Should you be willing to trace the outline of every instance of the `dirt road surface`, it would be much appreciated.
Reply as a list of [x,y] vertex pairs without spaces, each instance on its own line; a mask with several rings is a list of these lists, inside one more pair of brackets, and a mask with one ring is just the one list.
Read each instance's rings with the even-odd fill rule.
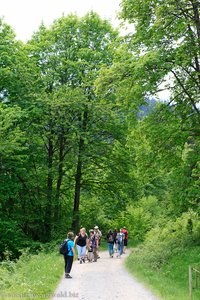
[[111,259],[106,251],[100,253],[101,258],[97,262],[80,264],[76,260],[73,264],[71,273],[72,279],[65,279],[64,275],[55,293],[53,300],[64,299],[93,300],[113,300],[117,299],[128,300],[159,300],[140,283],[127,272],[124,266],[124,260],[128,253],[123,255],[121,259],[115,257]]

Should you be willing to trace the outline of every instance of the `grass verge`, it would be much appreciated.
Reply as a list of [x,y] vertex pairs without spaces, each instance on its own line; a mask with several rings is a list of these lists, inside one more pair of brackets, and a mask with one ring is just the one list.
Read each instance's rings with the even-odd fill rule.
[[[147,251],[139,248],[133,250],[133,252],[127,259],[125,263],[128,270],[133,274],[159,297],[164,300],[189,300],[189,286],[188,282],[189,280],[188,269],[189,265],[200,265],[200,246],[194,246],[192,247],[188,247],[184,249],[181,249],[172,255],[171,258],[158,269],[156,269],[150,266],[143,257],[148,255]],[[200,276],[199,278],[199,289],[193,289],[193,300],[200,300]]]
[[0,299],[39,299],[51,299],[54,292],[60,280],[64,270],[63,256],[55,252],[50,253],[40,253],[37,255],[33,255],[23,254],[17,262],[5,262],[1,264],[0,275]]

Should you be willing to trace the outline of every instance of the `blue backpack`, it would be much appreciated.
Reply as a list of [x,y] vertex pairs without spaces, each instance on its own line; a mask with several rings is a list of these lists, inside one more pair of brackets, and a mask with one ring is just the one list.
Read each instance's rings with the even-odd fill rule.
[[118,244],[122,244],[123,243],[123,239],[124,235],[123,233],[119,233],[118,236]]

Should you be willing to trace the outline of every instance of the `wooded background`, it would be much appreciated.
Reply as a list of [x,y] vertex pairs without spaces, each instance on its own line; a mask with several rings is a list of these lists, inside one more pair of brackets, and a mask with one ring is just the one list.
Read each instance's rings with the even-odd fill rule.
[[[82,225],[88,229],[97,224],[104,231],[114,227],[127,226],[131,237],[136,241],[148,240],[152,244],[157,240],[169,239],[178,243],[199,243],[200,237],[200,188],[200,29],[199,2],[194,0],[131,0],[122,0],[120,18],[133,25],[133,34],[121,37],[108,21],[103,20],[93,11],[82,18],[72,15],[58,19],[48,28],[42,24],[38,30],[26,44],[16,39],[12,28],[1,19],[0,24],[0,237],[0,251],[1,259],[5,259],[5,252],[9,251],[11,258],[19,256],[19,249],[33,245],[38,242],[48,242],[63,236],[69,228],[77,232]],[[170,91],[170,98],[164,102],[156,96],[159,91],[164,89]]]

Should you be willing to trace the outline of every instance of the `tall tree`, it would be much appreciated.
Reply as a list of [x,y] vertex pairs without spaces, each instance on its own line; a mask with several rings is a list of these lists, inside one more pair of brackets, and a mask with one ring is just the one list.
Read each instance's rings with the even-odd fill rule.
[[[171,97],[170,101],[175,104],[183,120],[186,125],[184,129],[199,135],[199,124],[200,120],[199,107],[198,105],[200,98],[200,10],[199,2],[195,0],[159,1],[145,1],[147,0],[134,1],[122,0],[122,8],[121,17],[134,25],[135,31],[130,40],[130,46],[138,57],[138,65],[141,72],[141,77],[146,79],[143,83],[143,88],[148,92],[154,93],[165,88],[171,90]],[[193,114],[191,123],[187,122],[189,114]]]
[[[113,49],[112,45],[117,35],[110,25],[107,21],[103,21],[93,12],[80,19],[75,16],[64,17],[55,21],[51,28],[47,29],[42,25],[40,29],[29,43],[30,50],[40,69],[43,80],[43,89],[45,97],[49,100],[50,106],[53,98],[57,95],[57,101],[60,101],[61,91],[69,90],[71,94],[70,96],[62,94],[63,102],[67,102],[69,111],[63,118],[64,122],[69,125],[63,127],[64,123],[60,124],[60,117],[55,120],[50,109],[48,116],[48,122],[45,126],[46,135],[45,139],[48,161],[47,190],[47,197],[46,204],[49,209],[45,212],[48,219],[51,215],[51,203],[59,201],[60,193],[60,189],[63,183],[63,176],[72,167],[74,174],[74,190],[73,213],[72,228],[77,231],[79,224],[79,212],[81,189],[87,186],[89,169],[91,173],[91,162],[94,169],[92,172],[95,173],[95,166],[91,161],[100,158],[104,152],[110,149],[110,140],[108,143],[108,138],[112,133],[109,127],[111,122],[114,122],[114,118],[109,115],[107,109],[112,107],[110,102],[106,109],[101,107],[100,99],[95,93],[95,81],[102,65],[109,65],[112,63]],[[53,171],[59,160],[59,166],[57,172],[57,183],[55,188],[55,174]],[[80,96],[76,98],[76,103],[71,96],[77,90]],[[70,149],[66,157],[64,154],[66,148]],[[105,99],[104,106],[108,105]],[[50,232],[49,227],[46,231]],[[102,123],[105,123],[102,128]]]

